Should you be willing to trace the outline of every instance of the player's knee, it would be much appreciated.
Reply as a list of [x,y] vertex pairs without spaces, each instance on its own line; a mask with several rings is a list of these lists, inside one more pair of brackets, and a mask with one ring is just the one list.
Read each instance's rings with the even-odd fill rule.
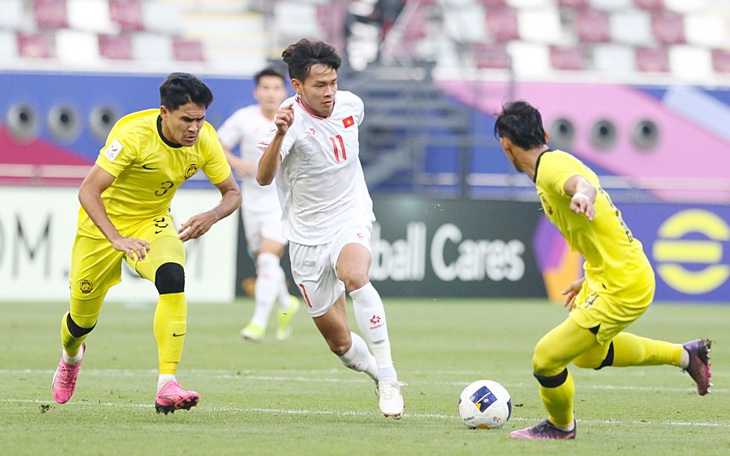
[[185,274],[183,266],[177,263],[165,263],[158,268],[155,275],[155,285],[159,294],[167,294],[184,292],[185,282]]
[[348,292],[351,292],[360,289],[369,283],[370,279],[368,273],[359,272],[353,271],[347,271],[341,279],[345,285]]
[[575,359],[573,362],[576,366],[581,368],[598,370],[608,366],[613,365],[614,355],[614,346],[613,342],[610,342],[605,353],[603,351],[589,352]]
[[540,375],[537,373],[533,374],[540,384],[542,386],[546,388],[555,388],[560,386],[565,383],[568,377],[568,371],[566,367],[559,374],[555,375]]
[[86,335],[92,331],[95,327],[96,321],[89,323],[90,327],[82,327],[74,321],[69,312],[66,317],[66,325],[70,334],[75,338],[79,338]]
[[334,354],[338,356],[342,356],[346,354],[350,349],[352,345],[352,339],[348,340],[345,338],[338,338],[336,339],[327,339],[327,343],[330,349]]

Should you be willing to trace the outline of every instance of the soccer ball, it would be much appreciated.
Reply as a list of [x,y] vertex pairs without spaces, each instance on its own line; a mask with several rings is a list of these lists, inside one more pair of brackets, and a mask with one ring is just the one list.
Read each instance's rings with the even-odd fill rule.
[[501,428],[510,418],[512,409],[511,398],[507,390],[497,382],[489,380],[479,380],[466,387],[461,393],[458,408],[459,414],[465,425],[471,429],[494,429]]

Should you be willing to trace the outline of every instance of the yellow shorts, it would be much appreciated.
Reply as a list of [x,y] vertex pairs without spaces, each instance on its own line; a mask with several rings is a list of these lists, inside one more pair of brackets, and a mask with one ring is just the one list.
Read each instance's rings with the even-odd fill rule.
[[164,214],[157,217],[143,220],[120,231],[123,236],[138,238],[150,242],[150,250],[144,260],[136,261],[129,258],[125,253],[115,250],[106,238],[94,238],[77,233],[72,251],[70,279],[70,291],[73,298],[80,300],[88,300],[104,296],[109,289],[121,281],[121,261],[125,261],[142,277],[154,283],[157,268],[166,263],[175,263],[185,266],[185,251],[170,214]]
[[595,338],[600,345],[609,341],[635,321],[647,310],[653,300],[656,283],[652,280],[648,280],[645,287],[620,294],[598,293],[589,289],[585,283],[575,299],[574,307],[569,316],[581,327],[586,329],[599,328]]

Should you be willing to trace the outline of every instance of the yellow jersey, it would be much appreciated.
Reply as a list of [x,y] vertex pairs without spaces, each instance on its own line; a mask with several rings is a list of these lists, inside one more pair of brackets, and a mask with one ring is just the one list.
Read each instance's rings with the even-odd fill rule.
[[[115,180],[101,195],[107,214],[117,229],[124,235],[124,230],[146,219],[168,213],[173,198],[180,185],[202,169],[213,185],[223,182],[232,172],[213,127],[205,121],[194,146],[174,145],[162,137],[159,109],[151,109],[133,113],[121,118],[112,129],[96,161],[96,165],[115,176]],[[104,237],[82,207],[78,215],[79,232],[90,237]]]
[[[560,231],[572,249],[583,255],[585,277],[588,288],[600,293],[621,294],[631,293],[635,290],[644,290],[653,285],[653,273],[640,241],[634,238],[630,230],[623,220],[620,212],[612,202],[608,194],[601,187],[597,175],[577,158],[565,152],[557,150],[550,150],[540,155],[536,168],[535,183],[546,216]],[[589,221],[584,214],[576,214],[570,209],[571,197],[564,191],[564,185],[568,179],[576,175],[581,175],[599,190],[594,204],[596,211],[593,221]]]

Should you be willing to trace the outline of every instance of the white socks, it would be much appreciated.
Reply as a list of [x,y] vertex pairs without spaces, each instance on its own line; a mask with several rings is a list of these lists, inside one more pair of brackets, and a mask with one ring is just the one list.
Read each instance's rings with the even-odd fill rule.
[[265,330],[274,304],[281,292],[281,286],[285,279],[285,275],[283,270],[280,265],[279,257],[271,253],[260,253],[257,258],[257,276],[255,288],[255,310],[251,322],[256,324]]
[[376,381],[378,378],[378,370],[376,361],[372,354],[371,355],[364,340],[358,335],[351,332],[352,344],[350,349],[343,355],[338,357],[345,366],[357,372],[364,372]]
[[158,392],[167,382],[172,381],[176,381],[176,378],[174,374],[160,374],[158,378]]
[[383,303],[378,293],[370,282],[360,289],[350,292],[353,303],[353,307],[358,328],[372,350],[379,371],[377,380],[397,380],[397,375],[393,365]]
[[79,363],[82,359],[83,357],[84,351],[83,344],[77,355],[72,357],[68,356],[65,350],[62,350],[62,355],[63,359],[67,364],[71,365],[75,365]]

